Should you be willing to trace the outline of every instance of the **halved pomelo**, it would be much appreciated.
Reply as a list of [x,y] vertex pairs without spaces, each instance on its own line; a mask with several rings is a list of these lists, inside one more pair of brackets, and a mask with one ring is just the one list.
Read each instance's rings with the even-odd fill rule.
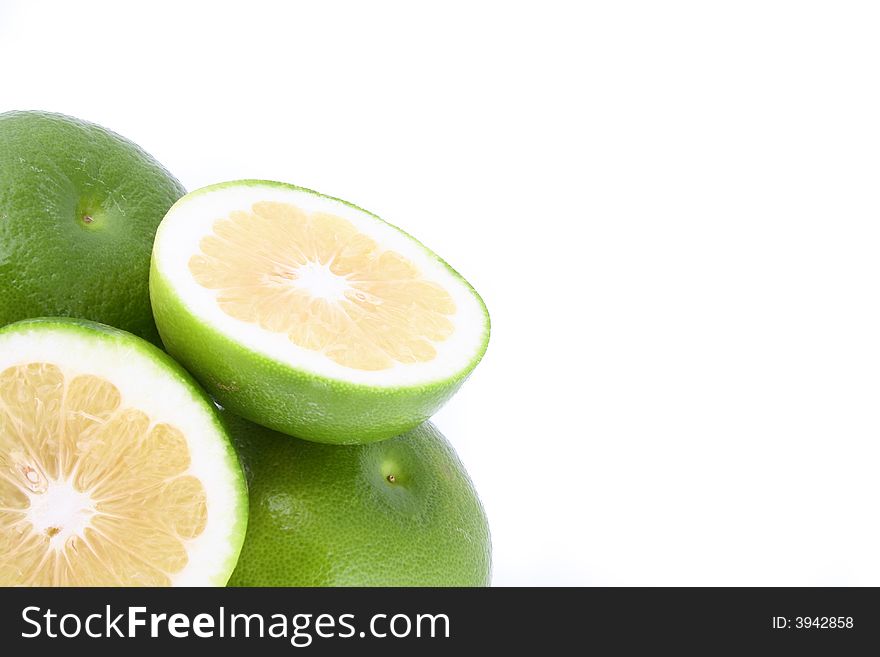
[[177,364],[161,351],[133,335],[98,324],[76,320],[44,319],[23,321],[0,329],[0,586],[24,585],[47,586],[224,585],[235,566],[246,529],[247,493],[238,459],[209,399]]
[[264,181],[236,181],[202,188],[177,201],[161,223],[154,246],[150,284],[154,315],[165,346],[226,408],[259,424],[305,439],[334,443],[362,443],[393,437],[423,422],[451,397],[481,359],[489,339],[489,317],[481,298],[462,277],[418,241],[372,214],[346,202],[291,185]]

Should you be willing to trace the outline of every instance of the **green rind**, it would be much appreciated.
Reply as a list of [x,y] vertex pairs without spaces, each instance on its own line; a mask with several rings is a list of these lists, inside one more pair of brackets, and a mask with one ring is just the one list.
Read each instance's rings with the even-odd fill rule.
[[[121,328],[161,346],[149,305],[148,278],[150,256],[156,228],[169,207],[186,192],[180,183],[158,162],[132,142],[100,126],[59,114],[17,111],[0,114],[0,312],[0,325],[28,318],[47,316],[83,317]],[[93,217],[92,224],[83,224],[82,217],[87,214]]]
[[[236,444],[248,478],[250,497],[250,523],[238,566],[228,585],[234,586],[488,586],[491,581],[491,537],[485,512],[470,478],[451,445],[430,422],[405,434],[382,442],[351,446],[336,446],[297,440],[224,413],[223,417]],[[387,480],[389,474],[397,475],[394,484]]]
[[193,402],[204,409],[211,418],[212,425],[223,439],[225,462],[237,480],[238,495],[233,513],[236,522],[230,534],[233,548],[222,569],[211,581],[216,586],[225,586],[236,566],[246,533],[248,521],[248,502],[247,485],[242,466],[225,423],[220,420],[217,407],[188,372],[167,354],[152,344],[132,334],[113,327],[88,320],[50,317],[28,319],[0,327],[0,341],[5,334],[47,330],[67,331],[87,340],[115,343],[136,352],[159,364],[179,383],[189,392]]
[[[191,312],[167,278],[159,272],[155,250],[151,266],[150,291],[155,319],[167,351],[182,363],[225,408],[258,424],[307,440],[337,444],[358,444],[387,439],[410,430],[428,419],[454,395],[481,360],[488,346],[490,331],[489,313],[482,299],[472,286],[444,261],[417,240],[394,226],[367,212],[402,233],[442,264],[471,291],[481,307],[485,322],[482,342],[472,360],[457,374],[449,378],[412,386],[381,387],[355,383],[319,375],[272,359],[232,340]],[[339,201],[366,213],[352,204],[297,186],[270,181],[245,180],[217,184],[194,191],[178,201],[175,207],[193,197],[224,187],[245,185],[282,187]]]

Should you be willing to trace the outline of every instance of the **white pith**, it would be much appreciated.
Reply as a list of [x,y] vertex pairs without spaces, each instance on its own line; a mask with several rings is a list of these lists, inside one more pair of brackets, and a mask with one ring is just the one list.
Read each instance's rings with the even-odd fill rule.
[[89,492],[78,492],[70,481],[49,479],[36,491],[23,490],[29,499],[30,504],[25,513],[27,521],[31,523],[33,531],[39,534],[52,532],[50,547],[56,550],[61,550],[71,536],[84,537],[84,529],[89,526],[91,518],[95,515],[95,504]]
[[[192,314],[214,330],[253,351],[269,358],[328,378],[379,387],[392,387],[423,384],[447,379],[459,373],[471,363],[482,347],[487,329],[483,308],[469,287],[415,242],[391,226],[362,211],[339,201],[289,188],[256,184],[243,184],[198,192],[185,197],[172,207],[159,227],[154,247],[154,261],[160,276],[169,284]],[[377,371],[362,370],[341,365],[320,353],[294,344],[286,334],[267,331],[256,324],[235,319],[222,310],[216,300],[220,291],[206,288],[197,283],[188,266],[190,258],[200,252],[199,241],[212,232],[213,223],[237,210],[248,211],[258,201],[273,201],[292,204],[308,212],[316,211],[330,213],[347,220],[383,248],[395,251],[414,263],[425,279],[441,285],[453,299],[457,313],[448,317],[456,330],[445,340],[431,343],[438,353],[432,361],[417,363],[396,363],[390,368]],[[316,271],[310,283],[324,293],[335,294],[339,289],[335,281],[320,281]]]
[[[200,479],[207,496],[207,522],[203,532],[196,538],[184,541],[189,559],[182,571],[169,575],[173,586],[206,586],[226,583],[216,581],[221,574],[228,574],[229,564],[239,546],[241,530],[238,515],[241,511],[239,481],[230,465],[229,456],[208,407],[198,402],[184,384],[170,371],[137,349],[97,335],[93,337],[73,330],[42,327],[0,335],[0,372],[9,367],[29,363],[51,363],[57,366],[68,380],[78,375],[94,375],[112,382],[120,392],[122,406],[139,409],[149,416],[153,424],[168,423],[179,429],[186,438],[192,463],[186,473]],[[33,504],[25,513],[47,526],[66,519],[65,534],[80,533],[88,521],[88,494],[68,495],[75,490],[64,481],[51,481],[44,484],[54,500],[64,496],[65,502],[59,506],[44,497],[34,506],[34,493],[27,493]]]
[[297,278],[288,284],[302,289],[308,292],[310,296],[331,301],[343,301],[345,297],[345,292],[351,288],[344,277],[334,274],[327,265],[323,265],[316,263],[309,263],[297,269]]

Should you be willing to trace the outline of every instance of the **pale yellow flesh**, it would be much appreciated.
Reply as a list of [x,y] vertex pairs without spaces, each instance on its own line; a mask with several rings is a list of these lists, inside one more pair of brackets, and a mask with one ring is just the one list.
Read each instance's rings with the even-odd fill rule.
[[[155,423],[140,410],[123,406],[119,390],[110,381],[91,375],[65,376],[59,367],[48,363],[26,363],[0,372],[0,586],[28,585],[59,586],[165,586],[188,562],[186,543],[203,532],[207,519],[206,493],[199,479],[187,474],[191,456],[182,432],[166,423]],[[53,514],[51,525],[35,527],[37,508],[56,490],[73,490],[91,503],[70,516]]]
[[[344,218],[325,213],[309,213],[291,204],[259,201],[248,211],[236,211],[214,223],[213,233],[200,240],[201,253],[190,258],[189,268],[197,283],[208,289],[218,290],[217,301],[222,311],[239,320],[257,325],[270,332],[285,333],[295,345],[321,353],[342,366],[363,370],[383,370],[397,365],[432,361],[437,355],[435,344],[446,340],[455,330],[451,318],[457,309],[449,293],[439,284],[426,280],[410,260],[393,251],[384,249]],[[334,283],[338,291],[331,295],[316,294],[304,281],[315,272]]]

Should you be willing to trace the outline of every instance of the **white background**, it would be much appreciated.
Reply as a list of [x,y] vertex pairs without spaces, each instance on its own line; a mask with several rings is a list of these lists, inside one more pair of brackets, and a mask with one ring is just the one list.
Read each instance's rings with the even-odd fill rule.
[[243,176],[285,180],[352,200],[416,235],[455,266],[484,296],[493,318],[492,340],[485,361],[435,421],[457,448],[481,493],[493,529],[496,585],[880,584],[880,411],[880,16],[870,3],[842,2],[409,2],[49,2],[0,0],[0,109],[54,109],[108,126],[142,145],[191,188]]

